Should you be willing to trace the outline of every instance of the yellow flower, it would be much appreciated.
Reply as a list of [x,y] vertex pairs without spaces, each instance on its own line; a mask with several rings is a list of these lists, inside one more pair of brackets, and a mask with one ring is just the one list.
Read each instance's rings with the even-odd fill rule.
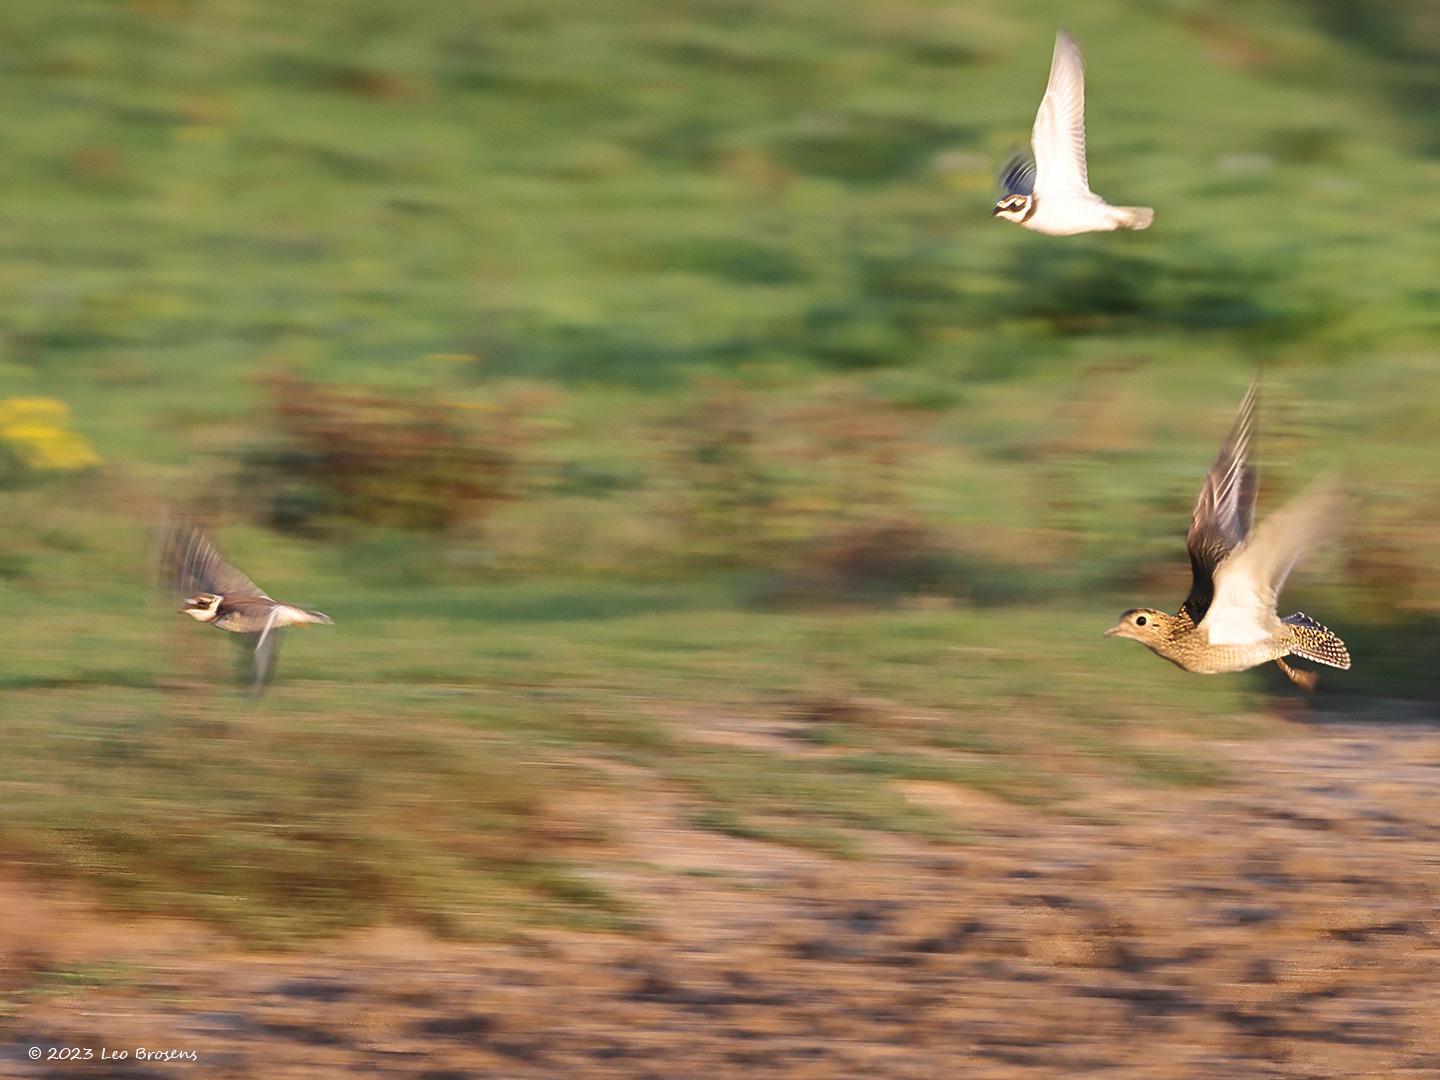
[[11,398],[0,401],[0,443],[6,444],[26,467],[39,471],[76,471],[100,465],[101,459],[88,440],[81,435],[68,429],[69,409],[63,402],[47,398]]
[[22,420],[49,417],[52,424],[63,424],[68,422],[69,409],[64,403],[54,399],[17,397],[0,401],[0,427]]

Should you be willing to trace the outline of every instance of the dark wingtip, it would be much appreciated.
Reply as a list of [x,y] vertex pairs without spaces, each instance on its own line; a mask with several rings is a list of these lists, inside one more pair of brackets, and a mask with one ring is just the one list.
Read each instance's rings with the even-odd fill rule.
[[999,174],[998,183],[1005,196],[1015,194],[1032,195],[1034,191],[1034,164],[1029,154],[1017,148],[1009,154]]

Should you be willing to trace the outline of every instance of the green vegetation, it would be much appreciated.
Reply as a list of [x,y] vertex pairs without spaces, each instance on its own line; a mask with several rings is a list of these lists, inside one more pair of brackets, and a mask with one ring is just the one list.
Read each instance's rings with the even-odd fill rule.
[[[1195,488],[1256,365],[1269,369],[1262,510],[1324,468],[1343,467],[1359,494],[1345,543],[1298,578],[1289,599],[1346,637],[1358,669],[1325,677],[1317,708],[1359,711],[1372,697],[1436,700],[1439,634],[1437,285],[1435,48],[1421,0],[1374,10],[1345,0],[969,5],[907,0],[443,2],[417,13],[382,0],[283,5],[268,0],[80,0],[5,8],[0,221],[0,412],[0,606],[11,629],[0,655],[0,853],[12,871],[78,877],[115,905],[203,916],[255,940],[284,941],[391,918],[461,935],[505,934],[539,921],[635,927],[645,912],[585,871],[589,854],[617,844],[605,807],[663,788],[690,826],[861,859],[880,831],[938,844],[967,842],[965,818],[912,798],[914,784],[965,788],[1016,813],[1083,813],[1086,783],[1223,784],[1200,739],[1244,734],[1280,675],[1192,678],[1099,633],[1130,603],[1175,604],[1187,580],[1180,537]],[[1091,179],[1108,198],[1158,208],[1149,233],[1054,241],[990,220],[994,166],[1028,135],[1055,28],[1065,21],[1088,55]],[[177,617],[149,591],[145,531],[167,502],[216,516],[222,547],[274,595],[324,608],[338,625],[289,634],[272,694],[254,708],[228,688],[230,641]],[[325,458],[336,432],[348,432],[375,469]],[[50,402],[46,431],[21,430],[12,400]]]

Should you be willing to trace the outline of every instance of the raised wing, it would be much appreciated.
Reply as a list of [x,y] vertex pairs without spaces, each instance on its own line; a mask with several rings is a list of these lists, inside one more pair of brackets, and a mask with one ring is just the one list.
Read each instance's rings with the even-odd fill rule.
[[1186,540],[1192,571],[1192,586],[1179,612],[1198,624],[1204,618],[1214,596],[1214,579],[1217,569],[1227,556],[1243,542],[1250,531],[1258,485],[1258,473],[1248,462],[1254,430],[1259,388],[1258,378],[1248,388],[1235,421],[1199,492]]
[[1246,644],[1271,637],[1277,622],[1276,603],[1281,589],[1305,548],[1322,536],[1328,523],[1335,518],[1340,496],[1333,486],[1322,482],[1266,519],[1237,551],[1224,561],[1215,574],[1215,597],[1201,625],[1211,645]]
[[1057,34],[1046,92],[1038,110],[1032,134],[1032,146],[1035,162],[1035,191],[1042,198],[1049,196],[1077,196],[1089,193],[1084,120],[1084,68],[1080,50],[1067,32]]
[[1016,194],[1033,195],[1036,169],[1035,162],[1028,155],[1016,154],[1007,163],[1001,175],[1001,183],[1005,195]]
[[161,573],[163,582],[181,596],[188,597],[203,592],[229,597],[244,597],[269,598],[248,576],[226,562],[201,528],[188,520],[176,519],[165,534],[161,552]]

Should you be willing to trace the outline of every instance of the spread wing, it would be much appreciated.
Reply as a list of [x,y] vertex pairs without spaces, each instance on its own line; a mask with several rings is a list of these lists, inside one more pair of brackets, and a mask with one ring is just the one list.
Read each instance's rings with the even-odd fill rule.
[[1067,32],[1061,31],[1056,38],[1048,84],[1037,114],[1032,133],[1032,146],[1035,162],[1035,188],[1040,196],[1073,196],[1089,194],[1084,121],[1084,100],[1085,94],[1083,60],[1077,45]]
[[1006,195],[1014,194],[1029,195],[1033,194],[1036,169],[1035,163],[1029,155],[1016,154],[1007,163],[1001,175],[1001,184]]
[[1280,590],[1306,547],[1323,535],[1326,525],[1336,517],[1340,495],[1332,485],[1320,483],[1267,518],[1241,547],[1216,570],[1214,599],[1201,625],[1210,644],[1246,644],[1271,637],[1276,621],[1276,604]]
[[225,561],[204,531],[192,522],[179,518],[170,525],[165,535],[161,550],[161,580],[181,596],[188,597],[203,592],[229,597],[244,597],[269,598],[249,577]]
[[1257,378],[1248,389],[1233,425],[1199,492],[1186,540],[1192,571],[1192,586],[1179,612],[1198,624],[1204,619],[1214,597],[1216,571],[1228,555],[1243,543],[1250,530],[1258,485],[1258,472],[1248,463],[1260,384]]

